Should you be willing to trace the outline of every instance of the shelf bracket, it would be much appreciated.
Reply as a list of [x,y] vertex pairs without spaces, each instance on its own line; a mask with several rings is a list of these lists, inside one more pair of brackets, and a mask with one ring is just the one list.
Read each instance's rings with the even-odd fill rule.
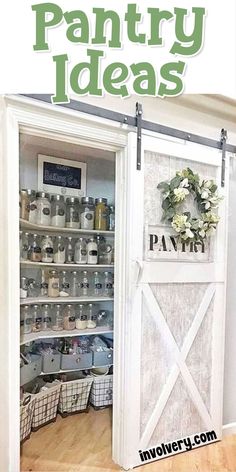
[[225,185],[225,169],[226,151],[227,131],[228,130],[223,129],[221,131],[221,140],[222,158],[221,176],[221,187],[224,187]]
[[137,102],[136,105],[136,117],[137,135],[137,170],[141,170],[141,153],[142,135],[142,116],[143,112],[142,108],[142,104],[141,104]]

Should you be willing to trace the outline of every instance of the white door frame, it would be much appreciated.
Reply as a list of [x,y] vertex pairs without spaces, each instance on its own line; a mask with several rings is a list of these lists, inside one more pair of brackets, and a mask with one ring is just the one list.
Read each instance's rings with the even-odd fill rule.
[[19,444],[19,340],[20,336],[19,327],[20,323],[19,306],[19,251],[17,242],[19,237],[19,131],[44,137],[52,136],[56,139],[111,151],[116,152],[116,217],[117,221],[116,232],[116,260],[115,269],[116,287],[114,305],[115,316],[114,323],[114,392],[113,415],[113,460],[122,465],[124,452],[123,411],[122,406],[124,401],[125,379],[124,375],[125,357],[125,341],[124,337],[126,318],[125,313],[126,285],[125,281],[126,225],[124,217],[126,206],[126,191],[125,187],[127,168],[127,142],[128,126],[120,124],[75,111],[19,96],[3,96],[0,100],[1,118],[1,146],[0,150],[1,192],[0,205],[2,225],[0,235],[0,249],[2,255],[0,269],[0,277],[2,290],[1,299],[0,357],[2,361],[0,365],[1,391],[0,414],[0,442],[1,446],[0,469],[6,472],[19,472],[20,449]]

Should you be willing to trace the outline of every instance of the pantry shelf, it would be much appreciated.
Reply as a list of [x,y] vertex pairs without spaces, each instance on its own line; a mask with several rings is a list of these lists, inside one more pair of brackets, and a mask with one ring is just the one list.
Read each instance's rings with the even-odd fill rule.
[[20,228],[24,230],[33,231],[37,233],[42,234],[48,233],[57,235],[58,233],[68,235],[74,236],[82,234],[83,235],[90,235],[88,234],[97,235],[101,235],[114,236],[115,232],[113,231],[92,230],[80,229],[57,227],[50,226],[46,226],[34,224],[26,220],[20,219]]
[[98,327],[91,329],[78,330],[64,331],[66,330],[58,331],[51,331],[39,332],[27,334],[22,336],[20,341],[20,345],[22,345],[38,340],[42,339],[57,338],[62,338],[82,336],[105,334],[113,333],[113,331],[110,327],[106,326],[107,327]]
[[74,372],[86,370],[96,369],[100,368],[104,368],[105,367],[109,368],[114,365],[112,364],[108,364],[105,366],[93,366],[86,369],[86,368],[62,370],[57,371],[48,373],[42,372],[41,371],[40,376],[46,376],[54,374],[58,374]]
[[55,267],[65,269],[93,269],[97,268],[98,269],[103,269],[107,268],[111,269],[114,268],[114,264],[109,265],[99,264],[69,264],[51,263],[37,262],[25,261],[21,261],[20,263],[21,267],[33,268],[42,267],[40,268],[51,267]]
[[20,301],[20,305],[44,304],[61,304],[66,303],[64,304],[73,303],[86,303],[101,302],[105,302],[112,301],[115,299],[112,297],[57,297],[53,298],[47,297],[36,297],[32,298],[28,297],[30,298],[21,299]]

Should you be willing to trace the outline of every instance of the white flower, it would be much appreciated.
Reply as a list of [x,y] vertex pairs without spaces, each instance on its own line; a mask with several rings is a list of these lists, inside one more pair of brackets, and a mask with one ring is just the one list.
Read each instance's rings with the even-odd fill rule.
[[184,230],[186,230],[185,229],[187,222],[187,216],[185,215],[178,215],[178,214],[173,217],[172,226],[178,233]]
[[205,207],[206,210],[210,208],[211,205],[210,202],[206,202]]
[[206,234],[204,230],[202,229],[203,230],[199,231],[199,235],[203,238],[204,238]]
[[177,202],[182,202],[189,193],[190,192],[186,189],[184,188],[177,188],[175,189],[174,190],[174,196],[175,194],[174,201]]
[[206,180],[204,183],[204,187],[206,188],[210,188],[213,184],[213,180]]
[[209,191],[207,190],[203,190],[201,193],[202,200],[203,199],[208,199],[209,193]]
[[194,237],[194,233],[189,229],[188,230],[187,228],[185,233],[188,238],[193,238]]
[[201,228],[203,227],[204,222],[201,220],[199,220],[198,223],[198,227]]
[[188,178],[184,178],[182,182],[181,181],[180,185],[181,188],[188,187],[189,187]]

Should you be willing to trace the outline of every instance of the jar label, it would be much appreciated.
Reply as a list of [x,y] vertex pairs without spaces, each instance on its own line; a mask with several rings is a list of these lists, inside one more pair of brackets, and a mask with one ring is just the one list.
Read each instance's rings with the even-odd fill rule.
[[100,289],[102,289],[102,284],[100,283],[96,283],[95,286],[95,288]]
[[91,221],[93,218],[93,213],[88,212],[86,213],[85,214],[85,218]]
[[44,215],[48,215],[46,216],[50,215],[50,209],[46,207],[42,209],[44,210],[42,211]]
[[91,318],[91,320],[96,321],[97,319],[97,315],[92,315]]
[[49,316],[45,317],[44,316],[43,321],[45,323],[50,323],[51,321],[51,317],[47,317]]
[[65,213],[64,209],[60,208],[59,207],[58,214],[60,216],[64,216],[65,214]]
[[75,322],[75,316],[71,316],[68,318],[69,322]]
[[112,289],[113,284],[111,283],[107,283],[106,286],[107,289]]
[[87,251],[85,249],[81,249],[81,254],[82,256],[86,256],[87,255]]
[[25,244],[23,246],[23,251],[28,251],[28,246],[29,245]]
[[32,319],[30,318],[26,318],[25,320],[25,324],[28,325],[30,325],[32,323]]
[[23,326],[24,324],[24,320],[21,320],[20,322],[20,326]]
[[92,256],[97,256],[98,253],[97,250],[91,250],[90,252],[89,250],[89,255]]
[[42,282],[41,284],[41,288],[48,289],[48,283],[46,282]]
[[69,283],[62,283],[62,288],[65,289],[69,289],[70,285]]
[[85,315],[81,315],[80,318],[81,321],[83,321],[87,320],[87,316]]
[[48,246],[45,250],[46,253],[49,254],[53,254],[53,248],[49,247]]
[[42,322],[42,318],[41,317],[37,317],[39,318],[36,318],[35,322],[36,320],[36,323],[41,323]]
[[89,283],[83,283],[83,281],[80,285],[81,288],[89,288]]
[[64,252],[65,251],[65,247],[63,246],[59,246],[59,250],[60,252]]
[[30,211],[35,211],[37,209],[37,205],[35,203],[31,203],[33,204],[30,204]]
[[54,289],[58,289],[59,287],[59,286],[58,282],[53,282],[52,285],[53,290]]
[[36,253],[41,253],[41,247],[37,246],[36,245],[33,249],[33,252]]

